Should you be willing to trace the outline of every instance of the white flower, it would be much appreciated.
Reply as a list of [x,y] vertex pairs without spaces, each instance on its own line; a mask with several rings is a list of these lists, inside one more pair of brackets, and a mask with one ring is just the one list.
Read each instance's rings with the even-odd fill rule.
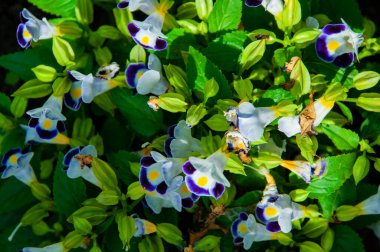
[[10,149],[7,153],[5,153],[2,159],[1,165],[5,167],[1,177],[3,179],[13,176],[20,181],[28,185],[29,185],[37,180],[34,172],[30,162],[33,156],[34,152],[23,153],[20,148]]
[[23,248],[21,251],[24,252],[67,252],[68,250],[64,247],[62,242],[60,242],[42,248],[30,247]]
[[367,215],[380,214],[380,187],[379,185],[378,192],[374,195],[373,195],[360,203],[355,206],[360,209],[360,215]]

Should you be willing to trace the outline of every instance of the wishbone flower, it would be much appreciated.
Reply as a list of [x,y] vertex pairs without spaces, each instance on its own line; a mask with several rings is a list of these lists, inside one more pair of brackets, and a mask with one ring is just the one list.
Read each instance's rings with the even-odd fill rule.
[[288,169],[296,174],[302,178],[306,183],[310,183],[312,177],[316,177],[321,178],[326,172],[326,167],[327,165],[325,160],[324,159],[320,159],[314,164],[309,163],[311,162],[298,160],[294,161],[287,160],[283,160],[280,165]]
[[16,34],[17,40],[19,45],[23,48],[28,48],[31,44],[32,40],[35,42],[39,40],[48,39],[52,37],[57,34],[57,30],[55,26],[48,22],[46,18],[39,19],[34,16],[30,11],[25,8],[20,12],[21,23],[18,26]]
[[131,88],[135,88],[138,93],[142,95],[145,95],[150,93],[156,95],[160,95],[166,92],[169,84],[165,77],[162,74],[162,66],[160,61],[158,57],[154,54],[150,54],[148,60],[147,66],[143,63],[133,63],[129,64],[125,72],[126,79],[127,83]]
[[347,68],[353,63],[355,55],[358,57],[358,49],[363,42],[364,42],[364,38],[362,37],[362,33],[357,33],[353,31],[345,21],[341,19],[343,24],[329,24],[324,27],[320,36],[317,38],[315,47],[317,54],[319,58],[326,62],[332,63],[339,67],[343,68]]
[[380,214],[380,185],[376,194],[371,196],[365,200],[356,205],[356,206],[360,211],[359,215],[367,215]]
[[69,251],[69,250],[65,248],[62,242],[61,242],[46,246],[42,248],[31,247],[27,247],[22,249],[21,252],[65,252]]
[[137,214],[134,214],[130,216],[134,218],[135,228],[134,237],[140,237],[144,235],[148,235],[149,234],[157,232],[156,225],[144,219],[139,218]]
[[276,16],[283,10],[284,6],[283,0],[245,0],[245,5],[249,7],[257,7],[261,5],[265,8],[265,10]]

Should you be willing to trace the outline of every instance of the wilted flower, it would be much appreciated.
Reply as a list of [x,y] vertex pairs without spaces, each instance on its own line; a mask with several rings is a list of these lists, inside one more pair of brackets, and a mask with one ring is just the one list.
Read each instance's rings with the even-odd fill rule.
[[178,124],[173,126],[169,127],[168,131],[169,137],[165,142],[165,153],[169,156],[176,158],[186,158],[193,152],[203,153],[200,140],[197,139],[191,136],[191,128],[189,128],[184,120],[181,120]]
[[283,10],[284,6],[283,0],[245,0],[245,2],[246,6],[251,7],[257,7],[261,5],[265,8],[265,10],[276,16]]
[[226,178],[223,173],[225,167],[227,162],[227,159],[225,154],[221,152],[217,151],[210,156],[206,159],[202,159],[194,157],[190,157],[188,161],[183,165],[183,170],[186,176],[185,181],[188,188],[191,192],[199,196],[212,196],[217,199],[224,193],[225,186],[229,187],[230,185],[229,181]]
[[[298,114],[297,116],[293,116],[285,117],[280,118],[278,122],[278,127],[279,131],[283,132],[287,137],[291,137],[299,133],[301,133],[300,116]],[[326,100],[322,98],[314,102],[315,120],[313,123],[312,127],[314,128],[318,126],[327,115],[333,107],[335,102],[331,101],[326,101]]]
[[16,34],[19,45],[23,48],[28,48],[30,45],[32,40],[35,42],[39,40],[48,39],[55,35],[56,35],[57,31],[55,26],[50,23],[44,18],[41,20],[37,18],[30,12],[24,8],[20,13],[21,22],[18,26]]
[[62,242],[60,242],[42,248],[30,247],[23,248],[21,251],[24,252],[65,252],[69,251],[69,250],[65,248]]
[[334,63],[338,67],[346,68],[353,63],[355,54],[358,55],[358,50],[359,46],[363,43],[364,39],[362,36],[362,33],[357,33],[353,32],[346,22],[342,19],[343,24],[329,24],[324,27],[321,34],[317,39],[316,44],[316,51],[319,58],[326,62],[330,62]]
[[245,213],[240,213],[238,219],[234,221],[231,227],[231,232],[233,236],[235,245],[236,244],[244,243],[244,249],[247,250],[251,247],[253,242],[265,241],[272,240],[276,240],[278,235],[267,230],[264,225],[257,223],[254,216],[252,214],[248,215]]
[[287,160],[283,160],[280,165],[288,169],[296,174],[302,178],[306,183],[310,183],[312,177],[316,177],[320,178],[325,174],[326,170],[326,161],[322,159],[321,159],[316,162],[317,163],[311,164],[310,162],[306,161],[302,161],[298,160],[294,161]]
[[82,102],[87,103],[91,103],[94,98],[99,95],[104,93],[117,86],[117,83],[113,80],[118,74],[120,69],[117,63],[114,62],[109,65],[104,67],[100,68],[94,77],[93,74],[84,75],[79,72],[73,70],[67,72],[69,76],[73,82],[72,86],[69,92],[65,94],[64,99],[65,105],[69,108],[75,111],[79,110],[80,106]]
[[139,94],[144,95],[151,93],[155,95],[160,95],[166,92],[168,88],[169,83],[162,74],[162,66],[160,61],[158,57],[154,54],[150,54],[148,60],[148,64],[146,67],[144,63],[133,63],[129,64],[125,72],[126,80],[129,86],[136,89]]
[[137,214],[133,214],[132,217],[134,218],[135,228],[134,237],[139,237],[153,233],[157,231],[156,226],[156,225],[144,219],[139,218]]
[[13,176],[20,181],[26,184],[26,185],[30,185],[37,180],[34,172],[30,164],[32,158],[34,153],[32,152],[23,152],[20,148],[16,148],[10,150],[3,156],[1,164],[4,169],[1,178],[4,179]]
[[367,215],[380,214],[380,185],[376,194],[371,196],[365,200],[356,205],[356,206],[360,211],[359,215]]
[[93,158],[97,158],[97,152],[95,146],[89,145],[85,147],[79,146],[81,147],[73,148],[68,151],[64,157],[63,163],[65,167],[68,167],[67,172],[67,176],[72,179],[76,178],[81,177],[91,183],[101,188],[102,186],[101,182],[97,178],[94,174],[92,168],[92,164]]

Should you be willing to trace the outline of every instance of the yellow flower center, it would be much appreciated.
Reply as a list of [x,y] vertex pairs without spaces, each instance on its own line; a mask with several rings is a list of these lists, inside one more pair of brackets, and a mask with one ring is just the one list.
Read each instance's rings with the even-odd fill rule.
[[143,36],[141,40],[141,43],[145,45],[147,45],[149,42],[149,37],[147,36]]
[[267,207],[265,210],[265,215],[270,216],[268,217],[273,217],[277,215],[277,211],[278,212],[276,208],[271,207]]
[[25,28],[23,30],[23,37],[26,38],[30,38],[31,36],[30,32]]
[[189,193],[190,192],[187,187],[186,185],[182,187],[181,190],[182,193]]
[[46,119],[43,124],[43,128],[46,129],[47,129],[51,128],[52,124],[52,121],[48,119]]
[[157,171],[152,171],[148,174],[148,178],[151,180],[156,180],[159,176],[160,173]]
[[18,159],[16,155],[12,155],[10,158],[10,161],[12,164],[16,164]]
[[206,176],[202,176],[204,177],[200,177],[197,181],[197,184],[202,187],[206,185],[208,182],[208,178]]
[[238,231],[244,233],[248,231],[247,226],[245,225],[239,225]]
[[74,99],[79,99],[81,96],[81,88],[74,88],[71,90],[71,94]]
[[330,51],[335,51],[339,48],[340,44],[338,41],[332,41],[328,43],[328,46],[327,46]]
[[144,73],[145,72],[141,71],[137,73],[137,79],[140,79],[141,77]]

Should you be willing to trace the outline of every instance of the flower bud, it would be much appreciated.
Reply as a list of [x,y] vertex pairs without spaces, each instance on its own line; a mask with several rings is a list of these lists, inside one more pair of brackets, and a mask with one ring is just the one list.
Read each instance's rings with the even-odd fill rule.
[[266,44],[265,40],[259,40],[251,42],[246,48],[245,48],[240,56],[239,60],[241,68],[241,73],[248,69],[258,62],[263,56],[266,48]]
[[177,12],[176,18],[179,20],[186,19],[192,19],[197,15],[196,4],[193,2],[186,2],[178,7]]
[[35,224],[41,221],[41,220],[49,215],[46,208],[45,209],[45,204],[41,203],[40,203],[38,204],[37,204],[28,210],[23,216],[21,220],[22,225],[25,226]]
[[81,37],[83,33],[83,31],[77,23],[72,21],[65,21],[61,23],[57,25],[56,24],[57,29],[57,33],[64,36],[69,38],[76,39]]
[[43,221],[41,221],[37,223],[32,225],[32,227],[33,233],[37,235],[38,236],[42,236],[46,234],[51,231],[51,230],[47,224]]
[[187,19],[183,20],[178,20],[177,23],[188,32],[194,34],[199,34],[198,25],[200,24],[195,21],[191,19]]
[[363,90],[368,89],[373,87],[377,84],[380,79],[380,74],[376,72],[372,71],[364,71],[354,76],[353,80],[353,84],[355,88],[359,90]]
[[198,30],[201,35],[206,35],[208,32],[208,26],[206,22],[202,21],[202,22],[198,24]]
[[119,196],[115,191],[111,190],[106,190],[108,191],[102,191],[96,198],[96,199],[100,204],[107,205],[117,205],[119,200]]
[[201,119],[207,114],[207,110],[204,108],[204,104],[202,103],[198,105],[192,105],[187,111],[186,120],[186,124],[190,127],[192,127],[198,124]]
[[53,52],[54,56],[58,63],[62,66],[66,66],[71,65],[75,58],[75,54],[69,42],[59,37],[53,37]]
[[327,101],[340,101],[346,99],[347,96],[345,88],[339,83],[336,83],[329,85],[323,96],[323,98]]
[[198,16],[202,21],[207,21],[207,19],[213,8],[213,1],[211,0],[195,0],[195,5]]
[[19,96],[25,98],[40,98],[49,95],[52,91],[52,87],[50,84],[44,83],[37,79],[33,79],[26,82],[11,95],[15,96]]
[[38,80],[42,81],[43,82],[51,82],[55,79],[57,75],[56,71],[57,70],[52,67],[44,65],[38,65],[38,66],[31,69],[36,76]]
[[94,15],[93,10],[93,5],[91,0],[78,0],[75,9],[75,13],[77,20],[83,24],[89,25],[90,24],[93,22]]
[[277,232],[279,233],[273,233],[273,234],[280,244],[287,246],[292,246],[292,245],[294,242],[291,237],[291,233],[286,234],[281,232]]
[[189,87],[188,89],[186,72],[185,72],[179,67],[174,65],[168,64],[170,65],[164,65],[164,67],[165,73],[169,82],[174,88],[176,92],[182,94],[186,99],[190,97],[191,95]]
[[128,216],[124,213],[118,213],[115,219],[118,226],[119,236],[124,248],[127,245],[125,244],[129,244],[130,239],[134,236],[135,230],[135,222],[133,218],[129,216]]
[[222,238],[217,236],[211,235],[207,235],[197,242],[194,247],[194,250],[199,251],[207,251],[211,250],[215,248],[219,245],[221,239]]
[[82,235],[91,234],[92,230],[92,225],[86,219],[78,217],[73,217],[73,222],[76,233],[77,232]]
[[89,145],[91,145],[95,146],[95,147],[97,151],[98,155],[103,155],[104,151],[104,148],[103,139],[101,135],[97,134],[97,135],[91,137],[90,142],[89,140]]
[[310,192],[302,189],[294,189],[296,190],[292,190],[289,194],[289,195],[295,203],[296,202],[301,202],[307,199]]
[[378,93],[362,93],[357,100],[356,105],[368,111],[379,112],[380,112],[380,94]]
[[321,31],[317,29],[307,28],[303,28],[305,29],[298,30],[294,35],[291,40],[294,43],[303,47],[305,47],[301,45],[312,42],[320,35]]
[[102,66],[109,65],[112,59],[112,55],[110,49],[109,51],[108,47],[98,47],[93,50],[94,52],[96,61],[98,65]]
[[363,154],[357,158],[353,167],[353,175],[355,182],[356,185],[368,174],[370,166],[370,163],[368,159],[365,154]]
[[334,241],[335,234],[333,230],[330,228],[329,227],[323,235],[322,234],[321,241],[321,245],[325,252],[329,252],[331,249],[333,245]]
[[301,252],[325,252],[317,243],[309,241],[305,241],[305,242],[297,244],[298,247],[299,245],[300,251]]
[[264,29],[258,29],[256,30],[255,30],[248,35],[252,41],[261,40],[265,40],[266,44],[271,44],[275,43],[276,37],[275,33],[272,32]]
[[344,205],[337,208],[336,211],[335,215],[339,222],[340,221],[349,221],[360,215],[360,209],[354,206]]
[[63,242],[63,246],[68,249],[77,248],[81,246],[83,242],[84,236],[78,232],[76,231],[72,231],[64,238]]
[[66,93],[69,92],[72,85],[72,83],[70,79],[66,76],[67,77],[59,77],[56,79],[55,80],[52,86],[53,90],[53,95],[56,96],[62,96]]
[[169,223],[161,223],[157,225],[157,232],[158,236],[165,240],[165,241],[169,243],[177,246],[181,244],[183,240],[182,235],[182,233],[179,228]]
[[184,98],[181,94],[175,93],[163,93],[159,98],[159,100],[157,104],[159,107],[163,109],[173,113],[180,112],[186,112],[187,104],[184,100]]
[[107,216],[105,208],[96,206],[83,206],[74,212],[68,219],[69,223],[73,223],[73,219],[74,217],[78,217],[83,218],[87,220],[93,225],[97,225],[103,222]]
[[328,228],[328,222],[326,219],[322,218],[311,218],[303,227],[301,233],[308,237],[309,238],[316,238],[322,235]]
[[94,158],[92,164],[92,168],[94,172],[94,174],[102,184],[103,186],[103,190],[113,190],[118,191],[119,189],[117,186],[117,178],[115,173],[113,169],[105,162],[97,158]]
[[117,40],[121,38],[121,33],[114,26],[106,25],[101,25],[96,32],[98,35],[106,39]]
[[141,186],[140,182],[138,181],[132,183],[128,186],[127,195],[129,197],[133,200],[135,200],[139,199],[145,194],[144,190]]
[[138,45],[135,45],[131,50],[129,59],[131,63],[136,63],[145,62],[146,60],[146,54],[145,50],[142,46]]
[[266,168],[271,169],[269,168],[274,168],[280,165],[282,161],[281,157],[278,155],[274,153],[266,152],[259,152],[258,157],[256,157],[252,158],[253,162],[258,166],[265,165]]
[[16,117],[14,118],[21,118],[25,113],[28,103],[28,99],[18,96],[16,96],[13,100],[11,104],[10,109],[11,113]]
[[49,188],[46,184],[43,184],[37,181],[35,181],[31,183],[30,186],[32,194],[38,199],[42,201],[51,199],[50,198],[50,194],[51,192]]

